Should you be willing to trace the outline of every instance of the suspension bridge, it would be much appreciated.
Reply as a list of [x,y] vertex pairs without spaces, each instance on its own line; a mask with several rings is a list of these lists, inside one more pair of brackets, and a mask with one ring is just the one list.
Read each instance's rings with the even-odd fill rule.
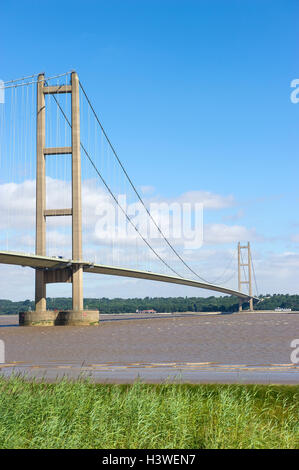
[[[211,282],[198,273],[193,261],[186,260],[182,252],[167,235],[165,230],[150,211],[141,193],[133,182],[106,133],[91,101],[75,71],[51,77],[39,74],[5,82],[1,90],[5,98],[0,106],[0,228],[0,263],[34,268],[35,272],[35,311],[20,313],[20,323],[25,325],[66,324],[93,324],[98,322],[98,312],[86,310],[83,304],[83,273],[89,273],[149,280],[194,287],[236,296],[241,304],[249,301],[251,309],[256,298],[252,295],[251,278],[241,281],[239,271],[239,286],[238,290]],[[72,283],[72,310],[65,312],[48,311],[46,303],[46,286],[50,283]],[[146,221],[155,238],[148,238],[142,229],[140,221]],[[248,263],[241,263],[239,254],[239,266],[252,266],[248,247]],[[249,284],[249,292],[240,292],[242,282]],[[130,212],[132,208],[139,213],[139,223]]]

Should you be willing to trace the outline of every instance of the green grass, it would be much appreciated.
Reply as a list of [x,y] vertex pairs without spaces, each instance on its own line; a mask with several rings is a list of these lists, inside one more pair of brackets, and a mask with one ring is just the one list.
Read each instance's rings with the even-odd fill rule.
[[0,377],[0,448],[299,448],[299,427],[298,423],[299,399],[299,386],[196,385],[147,385],[138,382],[132,385],[95,385],[83,380],[74,382],[64,380],[53,384],[32,382],[16,377],[7,380]]

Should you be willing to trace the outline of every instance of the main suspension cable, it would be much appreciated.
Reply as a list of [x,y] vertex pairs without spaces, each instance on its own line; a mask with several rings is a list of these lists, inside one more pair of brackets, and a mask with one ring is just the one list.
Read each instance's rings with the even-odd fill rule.
[[250,259],[253,273],[255,285],[256,290],[256,294],[258,297],[258,290],[256,277],[255,270],[252,257],[251,252],[250,253]]
[[187,269],[188,269],[197,277],[201,280],[208,283],[210,282],[208,281],[197,274],[185,261],[169,241],[162,231],[161,229],[154,219],[150,212],[146,206],[137,189],[128,174],[116,152],[99,119],[96,112],[91,103],[83,87],[81,82],[79,80],[79,85],[98,123],[112,151],[130,184],[146,212],[156,227],[162,237],[167,244],[176,256],[177,256]]
[[[0,88],[2,89],[15,88],[37,83],[48,80],[53,80],[53,79],[62,77],[67,75],[71,73],[70,71],[68,72],[50,77],[44,78],[46,79],[37,80],[29,81],[31,82],[18,83],[6,86],[2,86]],[[5,85],[5,83],[10,83],[15,82],[20,80],[18,78],[17,80],[13,80],[9,82],[5,82],[4,84]],[[29,78],[31,78],[30,76]]]
[[[81,141],[80,145],[90,162],[96,172],[105,186],[111,196],[115,202],[122,211],[129,223],[133,226],[135,230],[150,249],[166,267],[172,271],[177,277],[183,277],[175,271],[156,251],[148,242],[139,231],[126,212],[120,204],[103,177],[98,169],[87,151]],[[67,122],[71,129],[72,125],[54,94],[52,96]]]

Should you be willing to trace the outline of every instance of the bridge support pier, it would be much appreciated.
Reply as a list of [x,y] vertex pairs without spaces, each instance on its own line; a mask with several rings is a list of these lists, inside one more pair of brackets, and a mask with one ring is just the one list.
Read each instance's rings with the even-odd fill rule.
[[[249,299],[249,311],[252,312],[254,311],[253,304],[253,299],[251,299],[253,298]],[[243,310],[243,305],[242,301],[239,301],[239,312],[242,312]]]
[[55,318],[57,314],[57,312],[44,310],[45,311],[39,310],[41,311],[34,311],[20,312],[19,315],[19,325],[22,326],[53,326],[55,323]]
[[55,325],[64,326],[86,326],[99,325],[99,311],[87,310],[72,310],[68,311],[60,311],[57,316],[54,323]]
[[[81,189],[81,151],[80,128],[80,110],[79,79],[77,73],[73,72],[71,76],[71,85],[59,86],[45,86],[45,78],[43,73],[38,76],[37,91],[37,121],[36,154],[37,160],[36,183],[36,255],[46,256],[46,218],[50,216],[67,215],[72,216],[72,260],[75,262],[70,269],[58,269],[51,271],[36,269],[35,296],[36,311],[32,312],[21,312],[19,318],[19,324],[29,326],[78,325],[93,325],[99,323],[99,311],[84,310],[83,303],[83,267],[81,263],[82,259],[82,212]],[[46,155],[71,154],[72,162],[72,208],[47,210],[46,205]],[[45,110],[46,104],[45,95],[56,93],[71,93],[71,147],[45,148]],[[72,282],[72,311],[47,311],[46,306],[46,284],[55,282]]]
[[[45,96],[43,92],[44,84],[44,75],[40,74],[38,77],[37,90],[37,105],[36,150],[36,255],[46,256],[46,219],[44,215],[46,207],[46,182],[45,159],[44,153],[45,141]],[[36,315],[40,317],[43,316],[46,309],[46,288],[45,275],[43,270],[36,270],[35,277],[35,295]]]
[[53,311],[48,310],[44,311],[35,311],[19,312],[19,322],[20,326],[90,326],[99,324],[99,311],[89,310],[83,310],[57,311]]
[[[241,288],[243,284],[247,284],[248,286],[249,300],[249,311],[254,311],[253,305],[252,290],[252,281],[251,274],[252,264],[251,255],[250,242],[245,246],[241,246],[240,241],[238,244],[238,289],[241,293]],[[242,280],[242,278],[241,271],[242,273],[241,267],[245,268],[245,266],[248,270],[248,280],[246,277],[245,272],[244,270],[245,280]],[[243,249],[247,250],[247,262],[243,262],[241,251]],[[242,308],[242,303],[240,299],[239,304],[239,309],[240,313],[243,309]]]

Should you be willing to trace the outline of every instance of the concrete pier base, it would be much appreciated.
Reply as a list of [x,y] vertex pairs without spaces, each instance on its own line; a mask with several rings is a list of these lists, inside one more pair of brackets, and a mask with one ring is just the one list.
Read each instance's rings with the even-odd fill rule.
[[80,326],[99,325],[99,310],[70,310],[68,311],[61,311],[59,312],[55,321],[55,325],[74,326]]
[[82,326],[99,325],[99,311],[89,310],[81,310],[75,311],[71,310],[69,311],[48,311],[38,312],[34,311],[22,312],[19,313],[19,325],[22,326]]
[[57,317],[58,312],[52,311],[46,310],[48,311],[44,311],[38,312],[34,311],[20,312],[19,315],[19,325],[22,326],[54,326],[56,317]]

